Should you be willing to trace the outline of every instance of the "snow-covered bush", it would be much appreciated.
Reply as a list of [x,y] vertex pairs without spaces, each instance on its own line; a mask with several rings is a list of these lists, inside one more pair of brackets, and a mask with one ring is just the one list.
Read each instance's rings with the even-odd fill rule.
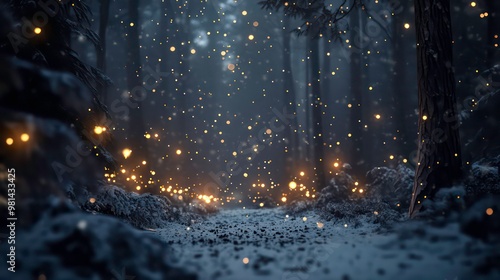
[[331,179],[327,187],[323,189],[318,193],[317,204],[321,206],[321,205],[325,205],[329,203],[334,201],[341,202],[349,199],[352,195],[352,189],[355,183],[355,181],[353,177],[345,171],[340,171],[335,177]]
[[115,216],[125,221],[138,228],[158,228],[164,226],[168,222],[176,222],[186,224],[190,224],[196,221],[203,219],[203,216],[212,213],[217,210],[201,205],[203,204],[194,202],[189,205],[182,203],[172,203],[167,197],[154,195],[148,193],[144,194],[139,194],[132,192],[128,192],[121,188],[114,186],[104,186],[94,196],[90,197],[81,207],[85,210]]
[[465,185],[467,194],[471,200],[475,200],[480,197],[486,194],[500,194],[500,176],[499,172],[500,166],[500,155],[492,158],[485,158],[473,163],[469,174],[465,181]]
[[316,209],[322,213],[325,218],[352,222],[356,223],[360,218],[365,218],[374,223],[389,224],[396,220],[402,219],[406,214],[411,196],[411,192],[413,184],[414,172],[406,166],[401,165],[393,169],[386,167],[378,167],[371,170],[367,173],[366,184],[357,184],[354,178],[344,171],[338,173],[331,181],[330,185],[318,193],[318,197],[316,205]]
[[395,207],[407,209],[409,207],[414,179],[414,170],[404,165],[398,165],[395,169],[384,167],[377,167],[371,170],[367,174],[368,183],[366,187],[366,196],[379,202],[385,201],[392,206]]
[[[3,261],[0,265],[0,278],[13,280],[38,279],[64,280],[93,279],[178,279],[195,279],[197,278],[167,264],[169,253],[167,245],[148,232],[138,230],[115,219],[101,215],[87,214],[77,210],[71,205],[64,203],[57,203],[48,208],[43,217],[28,231],[20,232],[16,239],[16,261],[15,274],[7,270],[7,262]],[[6,252],[7,248],[2,248],[2,252]]]

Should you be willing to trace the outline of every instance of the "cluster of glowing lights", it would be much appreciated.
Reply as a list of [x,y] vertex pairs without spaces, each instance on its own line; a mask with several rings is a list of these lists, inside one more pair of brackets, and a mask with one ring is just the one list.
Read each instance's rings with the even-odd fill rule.
[[[25,133],[24,133],[19,136],[21,137],[19,137],[22,142],[28,142],[30,138],[29,134]],[[5,143],[10,146],[14,144],[14,138],[10,137],[8,137],[7,139],[6,137]]]
[[107,130],[106,127],[99,126],[95,126],[94,129],[94,133],[98,135],[99,135],[106,131]]
[[208,204],[212,202],[213,201],[217,201],[217,197],[216,199],[213,195],[207,196],[209,195],[198,195],[198,199],[203,201]]

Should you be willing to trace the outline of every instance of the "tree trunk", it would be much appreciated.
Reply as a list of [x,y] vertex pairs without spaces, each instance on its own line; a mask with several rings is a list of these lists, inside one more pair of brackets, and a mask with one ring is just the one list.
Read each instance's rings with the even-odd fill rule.
[[[106,33],[108,25],[109,17],[110,0],[100,0],[100,4],[99,11],[100,14],[99,29],[98,33],[100,41],[100,44],[96,46],[96,54],[97,58],[96,65],[97,69],[98,69],[104,73],[106,73]],[[102,84],[97,84],[97,90],[101,97],[103,103],[106,104],[107,95],[106,90],[106,85]]]
[[421,209],[425,199],[432,199],[437,191],[442,188],[450,187],[461,176],[461,153],[455,92],[455,81],[453,65],[451,20],[450,13],[450,0],[415,0],[415,11],[417,38],[417,66],[418,82],[419,116],[418,128],[419,132],[417,162],[414,185],[409,213],[410,217],[414,217]]
[[[290,20],[288,15],[284,15],[283,22],[284,27],[283,32],[283,66],[284,74],[283,78],[284,80],[285,106],[288,113],[293,113],[297,115],[296,97],[295,88],[292,71],[291,56],[291,39]],[[299,143],[298,134],[298,128],[297,117],[294,117],[286,127],[285,135],[288,154],[286,162],[288,177],[293,178],[294,175],[297,168],[296,166],[299,159],[298,152],[298,141]]]
[[350,109],[350,129],[349,133],[351,134],[350,141],[350,161],[355,171],[358,170],[358,166],[363,165],[362,144],[362,138],[363,130],[361,121],[364,108],[362,106],[362,93],[363,89],[362,68],[362,58],[361,54],[364,42],[363,41],[363,35],[359,7],[353,7],[353,9],[359,9],[350,13],[350,40],[352,47],[351,46],[350,65],[350,79],[351,99],[350,103],[352,106]]
[[316,176],[316,184],[319,189],[326,187],[326,182],[324,162],[324,151],[323,128],[322,116],[323,112],[323,105],[321,97],[321,74],[319,56],[320,58],[319,38],[309,38],[310,42],[311,75],[312,109],[312,139],[314,154],[314,164]]
[[145,89],[142,85],[141,72],[140,43],[139,38],[139,27],[140,25],[138,12],[139,4],[139,0],[129,0],[128,4],[130,25],[127,25],[128,36],[126,36],[127,40],[127,63],[126,72],[128,89],[130,92],[130,102],[135,105],[130,109],[129,118],[129,122],[128,137],[131,148],[134,152],[132,158],[137,158],[138,155],[141,159],[149,160],[149,155],[146,142],[144,135],[146,131],[142,106],[142,102],[146,97],[147,93]]
[[393,15],[392,38],[392,60],[394,61],[393,70],[393,103],[392,110],[394,118],[394,127],[398,141],[395,147],[397,154],[406,157],[410,153],[409,146],[408,135],[412,134],[407,131],[408,123],[406,116],[409,110],[408,99],[408,83],[406,75],[406,57],[405,59],[407,43],[406,32],[404,25],[404,19],[409,7],[406,3],[401,2],[402,12],[394,16]]

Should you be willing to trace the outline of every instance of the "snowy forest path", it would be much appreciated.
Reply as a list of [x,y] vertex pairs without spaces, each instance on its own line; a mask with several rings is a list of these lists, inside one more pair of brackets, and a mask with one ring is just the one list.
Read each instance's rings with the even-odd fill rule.
[[[395,234],[376,234],[374,224],[361,224],[355,228],[348,224],[324,220],[314,212],[303,213],[299,216],[287,216],[285,212],[279,209],[266,209],[240,210],[223,210],[204,221],[189,227],[174,223],[155,232],[170,245],[172,265],[185,268],[197,274],[200,279],[236,279],[240,280],[267,279],[303,280],[310,279],[420,279],[429,273],[428,268],[439,266],[434,279],[457,279],[457,275],[467,274],[467,268],[460,269],[458,264],[464,261],[461,256],[455,257],[453,249],[457,241],[463,241],[454,237],[437,244],[413,243],[412,239],[402,240]],[[443,237],[449,236],[450,228],[433,234]]]

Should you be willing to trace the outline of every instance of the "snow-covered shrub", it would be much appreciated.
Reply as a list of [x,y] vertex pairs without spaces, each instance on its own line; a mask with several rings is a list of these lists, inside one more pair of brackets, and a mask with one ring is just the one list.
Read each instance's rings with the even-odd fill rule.
[[[13,280],[38,279],[64,280],[93,279],[171,279],[195,279],[197,278],[167,264],[169,251],[167,245],[150,233],[138,230],[115,219],[101,215],[87,214],[76,210],[69,204],[58,204],[56,208],[48,209],[43,217],[27,231],[19,231],[16,240],[16,273],[8,272],[5,260],[0,265],[0,278]],[[7,252],[5,243],[1,252]]]
[[368,183],[366,187],[366,196],[379,202],[385,201],[393,207],[403,208],[406,209],[409,207],[414,178],[414,171],[406,166],[402,165],[398,165],[395,169],[384,167],[377,167],[371,170],[367,174]]
[[313,201],[309,200],[295,200],[290,203],[291,204],[286,205],[285,211],[288,213],[293,214],[299,214],[313,209],[315,204]]
[[465,209],[466,205],[465,196],[466,195],[464,187],[459,185],[449,188],[443,188],[439,189],[432,200],[426,199],[422,202],[423,210],[418,213],[418,217],[430,219],[437,221],[442,218],[446,217],[447,221],[455,220],[457,214]]
[[373,223],[388,224],[392,222],[403,218],[406,214],[411,196],[411,192],[413,184],[414,172],[406,166],[401,165],[393,169],[386,167],[378,167],[371,170],[367,173],[366,185],[356,184],[356,180],[344,171],[340,172],[336,177],[332,179],[330,185],[319,192],[316,207],[326,219],[335,219],[344,221],[355,222],[362,218],[366,218]]
[[164,226],[168,222],[176,222],[186,224],[190,224],[196,221],[203,219],[203,216],[212,213],[216,210],[195,202],[190,205],[182,203],[172,203],[167,197],[154,195],[148,193],[144,194],[139,194],[132,192],[128,192],[121,188],[116,186],[103,186],[97,194],[90,198],[81,206],[85,210],[115,216],[125,221],[138,228],[158,228]]
[[467,194],[470,199],[474,200],[486,194],[500,194],[500,176],[499,172],[500,164],[500,156],[493,158],[485,158],[473,163],[468,177],[466,178],[465,183]]
[[325,205],[329,203],[334,201],[341,202],[349,199],[352,195],[352,189],[355,183],[355,181],[353,177],[345,171],[340,171],[335,177],[331,179],[327,187],[323,189],[318,193],[317,204],[321,206],[321,205]]

